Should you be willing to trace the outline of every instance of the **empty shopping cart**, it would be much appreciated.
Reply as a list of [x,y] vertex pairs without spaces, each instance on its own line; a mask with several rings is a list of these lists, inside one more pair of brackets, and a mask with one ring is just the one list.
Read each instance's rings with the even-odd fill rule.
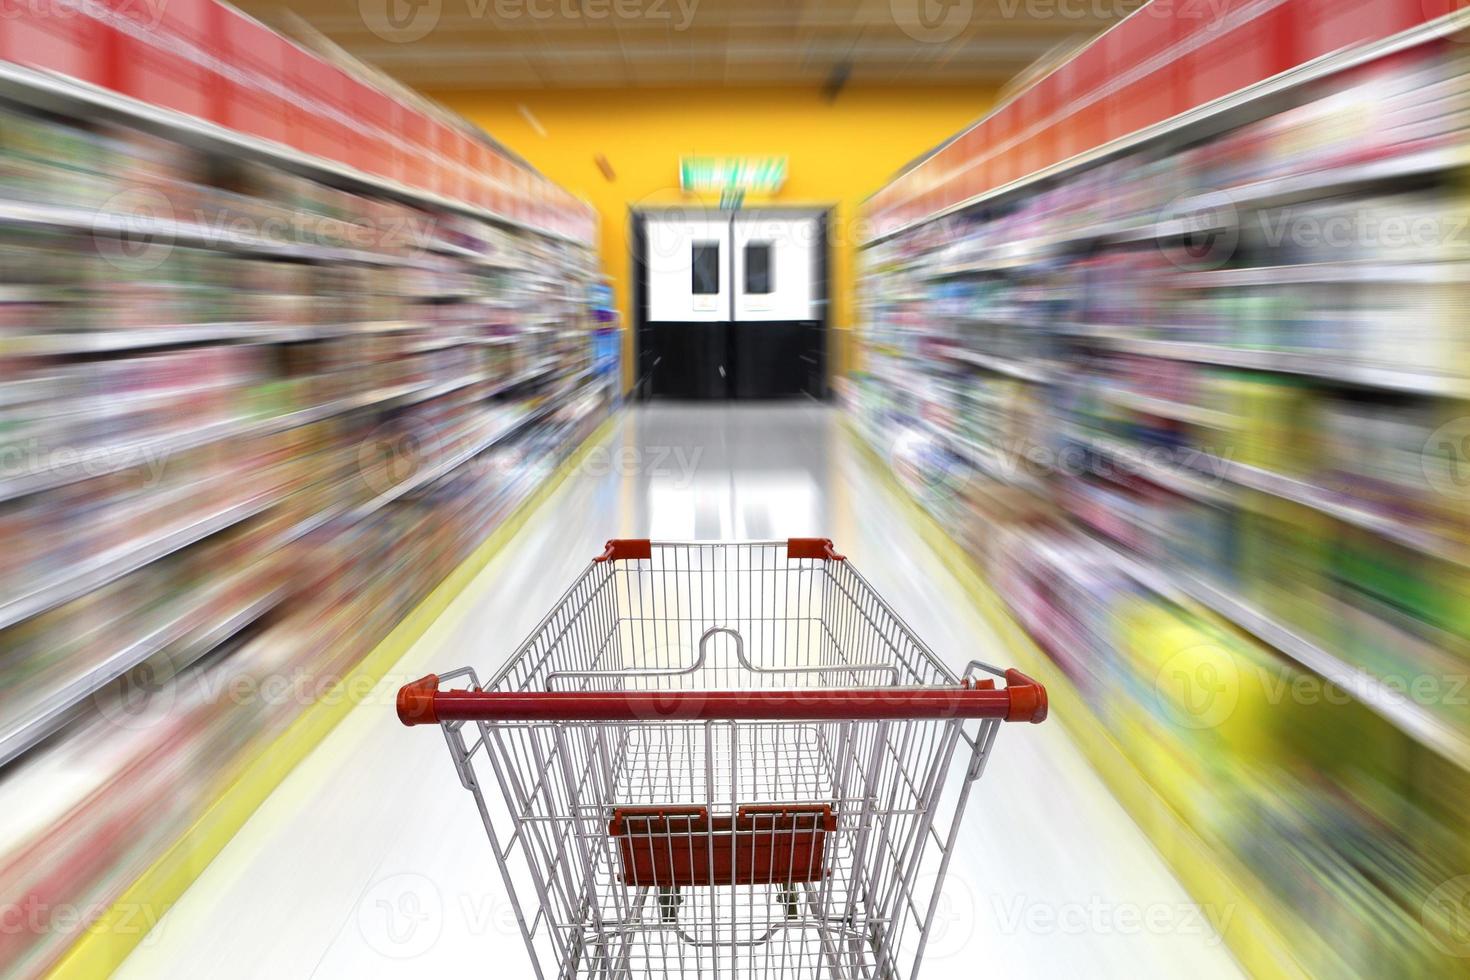
[[473,793],[537,977],[912,977],[920,967],[969,790],[985,765],[1001,721],[1041,722],[1048,712],[1045,689],[1021,673],[974,662],[958,677],[928,649],[825,538],[749,543],[610,541],[495,677],[483,685],[469,668],[403,686],[396,707],[404,724],[440,724],[462,784]]

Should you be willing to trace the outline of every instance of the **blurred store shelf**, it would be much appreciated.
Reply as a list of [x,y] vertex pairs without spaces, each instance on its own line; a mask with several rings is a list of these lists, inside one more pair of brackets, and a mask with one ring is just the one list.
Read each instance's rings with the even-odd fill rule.
[[[571,198],[528,171],[523,185],[544,199],[525,221],[471,200],[425,190],[44,72],[0,61],[0,529],[13,544],[0,559],[0,805],[7,814],[0,902],[8,908],[88,909],[88,930],[34,927],[0,936],[6,976],[42,976],[194,825],[241,772],[358,671],[364,659],[427,594],[557,475],[557,468],[619,401],[619,342],[587,230],[556,209]],[[227,696],[234,685],[279,682],[306,693],[259,703]],[[167,694],[163,715],[138,717],[137,692]]]
[[[1470,515],[1463,490],[1470,400],[1470,251],[1465,128],[1470,106],[1470,61],[1445,22],[1381,45],[1345,49],[1298,75],[1187,113],[1154,130],[951,204],[932,185],[1002,152],[969,133],[946,144],[873,198],[872,236],[861,256],[861,367],[844,393],[855,429],[967,554],[1033,641],[1063,671],[1158,797],[1196,830],[1229,881],[1179,869],[1214,890],[1204,900],[1238,889],[1280,933],[1306,975],[1426,975],[1449,970],[1429,896],[1470,862],[1463,805],[1470,796],[1470,711],[1459,694],[1470,671]],[[1249,968],[1267,968],[1265,932],[1237,946]]]

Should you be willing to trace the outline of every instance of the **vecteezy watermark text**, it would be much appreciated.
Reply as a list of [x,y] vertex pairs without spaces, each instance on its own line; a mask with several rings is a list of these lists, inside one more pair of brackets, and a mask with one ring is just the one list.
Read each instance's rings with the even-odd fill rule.
[[1356,703],[1411,705],[1426,709],[1462,711],[1470,702],[1470,674],[1455,672],[1398,673],[1358,669],[1333,679],[1286,666],[1246,663],[1229,647],[1205,642],[1179,651],[1163,662],[1154,681],[1158,710],[1180,728],[1202,730],[1225,724],[1232,719],[1243,701],[1258,707],[1337,705]]
[[162,913],[161,909],[146,903],[113,903],[99,902],[83,903],[47,902],[35,895],[29,895],[19,901],[0,903],[0,936],[56,934],[71,936],[86,934],[102,934],[143,936],[142,945],[156,941],[160,934],[156,928]]
[[1007,900],[995,898],[993,911],[1001,931],[1008,934],[1027,933],[1035,935],[1188,935],[1199,936],[1207,946],[1219,945],[1235,914],[1235,906],[1177,902],[1154,902],[1145,904],[1107,901],[1097,894],[1084,901],[1053,902],[1030,899],[1023,895]]
[[435,30],[448,14],[453,20],[494,21],[500,23],[522,21],[597,22],[611,20],[643,20],[665,22],[676,32],[686,31],[693,22],[700,0],[448,0],[358,0],[359,14],[365,26],[378,37],[391,43],[409,43],[423,39]]
[[[90,15],[82,9],[87,5],[81,0],[0,0],[0,22],[23,19],[31,20],[71,18]],[[168,0],[120,0],[109,5],[110,14],[151,30],[157,28],[165,13]]]
[[436,221],[431,215],[407,211],[377,219],[347,220],[304,210],[259,212],[226,204],[180,207],[164,192],[136,187],[112,196],[95,214],[92,235],[100,254],[109,262],[132,271],[147,271],[163,265],[176,245],[216,248],[262,249],[267,251],[330,247],[385,252],[425,249],[433,240]]
[[138,469],[144,471],[146,487],[156,487],[161,483],[169,454],[162,447],[143,444],[104,446],[45,446],[35,437],[0,446],[0,481],[25,480],[50,477],[60,480],[80,480],[125,470]]

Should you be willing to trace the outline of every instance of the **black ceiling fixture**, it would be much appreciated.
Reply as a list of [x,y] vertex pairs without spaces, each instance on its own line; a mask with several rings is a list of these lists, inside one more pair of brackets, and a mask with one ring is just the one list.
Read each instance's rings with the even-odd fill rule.
[[829,103],[834,102],[850,78],[853,66],[851,60],[844,60],[834,65],[823,85],[822,92],[824,97]]

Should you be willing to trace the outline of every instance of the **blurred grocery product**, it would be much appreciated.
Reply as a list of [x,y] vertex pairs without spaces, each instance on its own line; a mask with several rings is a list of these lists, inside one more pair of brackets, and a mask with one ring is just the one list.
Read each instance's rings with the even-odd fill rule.
[[[174,133],[140,109],[137,127],[123,113],[93,114],[83,88],[71,112],[28,104],[10,89],[0,104],[0,532],[10,544],[0,558],[0,810],[6,812],[0,899],[6,908],[104,910],[213,804],[223,787],[337,684],[509,514],[555,476],[554,468],[596,425],[618,394],[617,345],[608,345],[607,296],[595,289],[596,256],[582,239],[489,214],[481,207],[300,161],[264,144],[243,155],[184,124]],[[0,936],[5,976],[39,976],[74,942],[76,930],[43,924]]]
[[957,532],[1015,618],[1083,695],[1134,767],[1257,903],[1310,975],[1441,975],[1453,966],[1429,938],[1421,909],[1435,888],[1464,870],[1470,778],[1470,712],[1462,693],[1470,662],[1470,513],[1452,478],[1461,423],[1470,416],[1470,273],[1463,120],[1470,111],[1470,64],[1460,43],[1435,41],[1296,87],[1287,106],[1245,103],[1164,138],[904,228],[870,243],[862,255],[862,367],[847,390],[854,424],[942,525]]

